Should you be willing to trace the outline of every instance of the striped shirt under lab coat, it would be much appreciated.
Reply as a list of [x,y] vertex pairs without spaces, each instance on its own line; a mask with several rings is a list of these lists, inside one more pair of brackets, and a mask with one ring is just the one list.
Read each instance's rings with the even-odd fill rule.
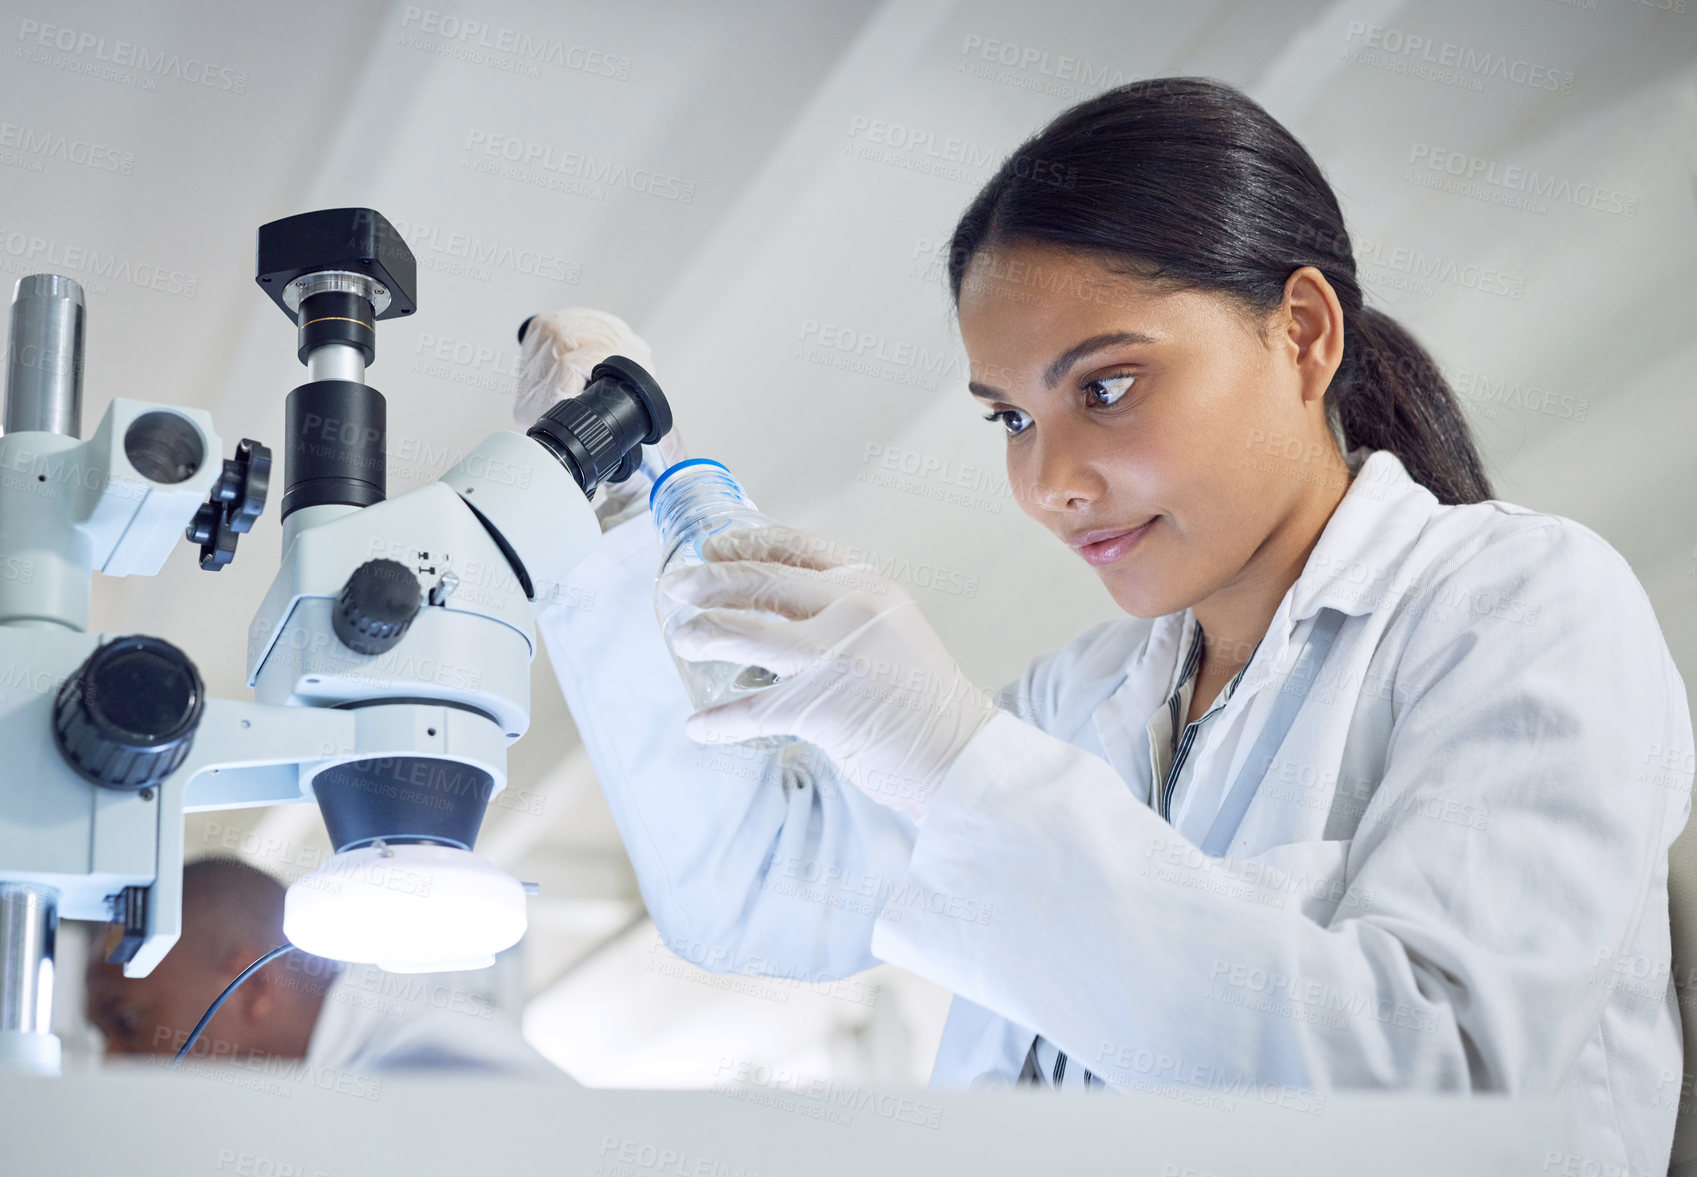
[[[1170,821],[1173,805],[1189,780],[1188,753],[1206,725],[1232,695],[1261,646],[1259,642],[1249,658],[1203,715],[1185,726],[1180,738],[1180,717],[1189,713],[1204,648],[1202,625],[1187,608],[1186,639],[1175,660],[1174,675],[1178,681],[1170,684],[1166,703],[1156,709],[1147,722],[1152,781],[1163,781],[1160,798],[1150,803],[1162,817]],[[1070,1065],[1066,1054],[1039,1035],[1033,1041],[1019,1080],[1025,1083],[1067,1089],[1083,1089],[1105,1085],[1085,1067]]]

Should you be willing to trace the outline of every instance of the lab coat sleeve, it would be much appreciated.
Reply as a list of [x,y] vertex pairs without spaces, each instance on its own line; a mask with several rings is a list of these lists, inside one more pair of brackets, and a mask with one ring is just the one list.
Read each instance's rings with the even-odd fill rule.
[[660,551],[652,519],[645,513],[615,526],[539,613],[539,624],[556,674],[633,865],[645,903],[667,945],[681,957],[710,971],[764,974],[819,980],[841,978],[877,964],[869,949],[873,920],[892,884],[904,872],[914,839],[912,820],[867,798],[837,774],[829,759],[805,744],[774,751],[698,745],[683,733],[692,707],[660,632],[652,604]]
[[[1688,816],[1692,730],[1685,692],[1647,598],[1623,558],[1581,524],[1543,519],[1502,536],[1400,607],[1423,609],[1397,665],[1387,768],[1352,840],[1273,847],[1288,862],[1337,863],[1343,895],[1330,915],[1316,919],[1252,859],[1209,859],[1134,797],[1105,762],[1009,714],[993,718],[943,779],[915,844],[910,873],[875,928],[873,952],[1039,1032],[1113,1086],[1129,1090],[1165,1082],[1248,1091],[1297,1107],[1327,1086],[1551,1091],[1561,1083],[1608,1001],[1607,963],[1628,948],[1666,878],[1666,850]],[[969,906],[994,912],[988,923],[959,917]]]

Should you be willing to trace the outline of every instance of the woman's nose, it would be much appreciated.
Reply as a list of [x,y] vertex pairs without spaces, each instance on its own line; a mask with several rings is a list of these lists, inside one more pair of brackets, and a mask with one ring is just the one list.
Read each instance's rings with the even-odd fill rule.
[[1088,505],[1097,495],[1094,477],[1076,447],[1065,439],[1055,439],[1046,444],[1039,443],[1032,470],[1034,476],[1029,488],[1032,504],[1044,510],[1056,512],[1075,510]]

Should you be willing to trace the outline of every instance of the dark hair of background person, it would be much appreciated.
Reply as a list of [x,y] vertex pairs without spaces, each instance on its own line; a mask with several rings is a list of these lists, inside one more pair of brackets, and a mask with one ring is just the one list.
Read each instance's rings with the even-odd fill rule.
[[186,863],[183,869],[183,893],[187,906],[208,914],[207,927],[225,939],[218,948],[258,948],[262,951],[286,942],[283,927],[286,886],[268,873],[234,856],[212,855]]
[[1394,452],[1412,477],[1447,505],[1495,498],[1456,397],[1429,354],[1393,318],[1364,305],[1351,243],[1336,197],[1312,157],[1287,129],[1244,93],[1226,84],[1205,78],[1157,78],[1119,86],[1065,111],[1010,155],[961,216],[950,242],[947,277],[957,312],[966,265],[981,250],[1032,243],[1076,252],[1168,290],[1192,289],[1226,294],[1253,312],[1269,313],[1281,304],[1288,275],[1305,264],[1318,268],[1337,293],[1344,315],[1345,353],[1327,396],[1329,421],[1342,432],[1346,450],[1362,445]]

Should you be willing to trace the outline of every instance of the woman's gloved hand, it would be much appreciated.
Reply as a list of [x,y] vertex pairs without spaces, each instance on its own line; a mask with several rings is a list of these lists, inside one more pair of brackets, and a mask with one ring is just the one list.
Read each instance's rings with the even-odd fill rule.
[[[558,401],[581,394],[594,366],[612,355],[625,355],[653,373],[652,349],[621,317],[588,307],[571,307],[533,317],[525,329],[514,419],[525,430]],[[645,509],[648,490],[660,472],[688,455],[681,433],[674,422],[672,430],[655,445],[643,447],[642,466],[625,482],[601,484],[593,501],[604,532]]]
[[821,748],[864,793],[881,803],[921,820],[937,785],[969,741],[997,713],[993,698],[972,685],[905,589],[867,566],[844,560],[823,537],[785,526],[718,533],[702,546],[705,564],[673,570],[660,580],[662,590],[705,611],[672,631],[672,649],[681,659],[763,666],[780,677],[778,684],[690,717],[685,731],[700,743],[732,742],[762,735],[793,734]]

